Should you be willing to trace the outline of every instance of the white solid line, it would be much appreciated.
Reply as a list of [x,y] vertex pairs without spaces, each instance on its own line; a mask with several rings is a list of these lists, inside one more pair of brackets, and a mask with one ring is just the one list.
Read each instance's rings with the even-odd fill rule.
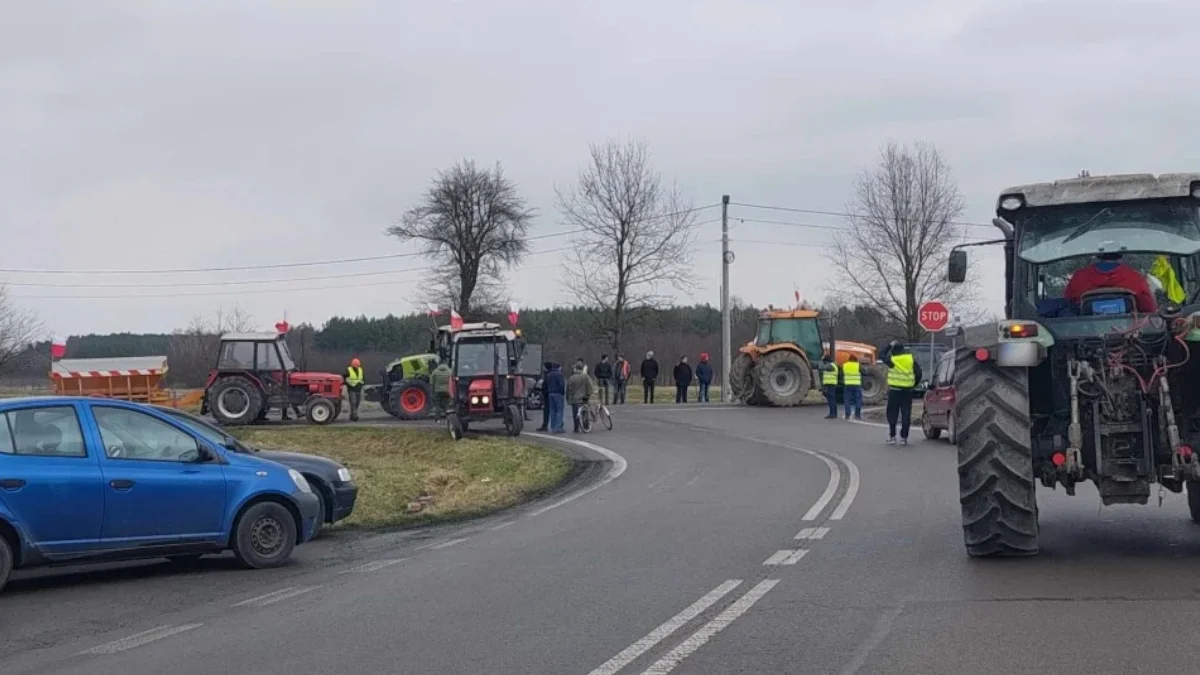
[[612,466],[603,478],[587,488],[573,493],[555,502],[531,512],[528,516],[536,516],[575,500],[611,482],[624,473],[628,465],[626,460],[619,454],[595,444],[580,440],[538,433],[528,433],[529,436],[564,442],[586,448],[602,455],[612,462]]
[[666,675],[718,633],[747,611],[763,596],[780,581],[776,579],[769,579],[761,582],[659,660],[643,671],[642,675]]
[[589,675],[613,675],[706,610],[741,584],[742,580],[727,580],[694,603],[606,662],[589,673]]
[[883,428],[887,428],[889,425],[883,423],[871,422],[863,420],[848,420],[855,424],[863,425],[867,426]]
[[117,653],[199,627],[203,624],[196,623],[177,626],[168,625],[159,627],[91,648],[79,653],[87,655],[108,655]]
[[841,473],[837,463],[822,453],[806,450],[802,451],[823,461],[829,469],[830,477],[826,489],[818,500],[801,519],[808,521],[816,520],[835,495],[841,479]]
[[398,559],[376,560],[341,572],[342,574],[355,573],[367,573],[377,571],[386,567],[408,560],[410,558],[402,558]]
[[840,458],[847,468],[849,473],[849,477],[847,489],[835,510],[830,517],[830,520],[841,520],[855,499],[860,487],[860,475],[858,467],[852,462],[843,458]]
[[308,593],[321,587],[317,586],[299,587],[293,587],[282,589],[273,593],[268,594],[237,603],[232,606],[237,607],[249,606],[252,607],[263,607],[304,594]]
[[429,546],[429,550],[437,550],[447,548],[469,540],[468,536],[463,538],[453,539]]
[[796,549],[794,550],[786,549],[777,551],[768,558],[763,564],[764,566],[794,565],[808,553],[807,549]]
[[811,527],[809,528],[803,528],[794,538],[798,540],[818,540],[823,539],[825,535],[832,529],[828,527]]
[[493,531],[500,530],[508,527],[514,524],[516,521],[508,521],[495,526],[489,529]]

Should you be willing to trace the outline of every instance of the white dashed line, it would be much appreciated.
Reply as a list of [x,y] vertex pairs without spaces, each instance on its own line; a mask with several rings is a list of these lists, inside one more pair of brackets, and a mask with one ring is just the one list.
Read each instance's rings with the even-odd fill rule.
[[780,550],[771,555],[762,565],[768,566],[794,565],[800,561],[808,552],[806,549],[787,549]]
[[803,528],[794,538],[798,540],[818,540],[823,539],[825,535],[832,529],[828,527],[811,527],[809,528]]
[[321,587],[319,586],[296,587],[292,587],[281,589],[277,591],[253,598],[234,604],[233,607],[263,607],[307,593],[308,593]]
[[459,538],[453,539],[429,546],[429,550],[438,550],[450,547],[469,540],[470,539],[465,537],[463,538]]
[[175,626],[171,625],[163,626],[139,633],[92,648],[79,653],[85,655],[110,655],[124,651],[180,633],[200,627],[201,623]]
[[624,457],[612,451],[595,444],[584,441],[568,438],[563,438],[558,435],[550,435],[538,433],[528,433],[529,436],[567,443],[586,448],[602,455],[612,462],[612,466],[603,478],[587,488],[573,493],[557,501],[531,512],[528,516],[536,516],[575,500],[601,487],[614,480],[624,473],[628,465]]
[[762,597],[780,581],[775,579],[769,579],[761,582],[659,660],[643,671],[642,675],[665,675],[671,671],[685,659],[696,651],[715,635],[724,629],[747,611]]
[[410,558],[402,558],[400,559],[394,559],[373,561],[341,572],[341,574],[358,573],[367,573],[377,571],[386,567],[408,560]]
[[513,525],[516,521],[507,521],[509,522],[502,523],[491,528],[489,528],[493,531],[500,530],[508,527]]
[[742,580],[727,580],[694,603],[600,666],[592,671],[588,675],[613,675],[683,626],[694,619],[741,584]]

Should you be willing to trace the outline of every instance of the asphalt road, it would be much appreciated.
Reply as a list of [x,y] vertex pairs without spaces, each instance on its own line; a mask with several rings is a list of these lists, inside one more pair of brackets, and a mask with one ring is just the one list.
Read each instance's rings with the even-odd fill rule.
[[618,409],[616,430],[577,438],[601,447],[571,449],[597,460],[576,490],[464,526],[369,538],[338,535],[301,548],[294,564],[277,571],[245,572],[221,558],[186,569],[155,563],[102,571],[56,571],[22,577],[0,596],[0,674],[152,674],[344,672],[469,674],[482,673],[593,675],[689,673],[949,674],[1190,672],[1200,538],[1180,496],[1168,495],[1163,507],[1100,508],[1094,494],[1039,493],[1044,555],[1011,561],[970,561],[962,550],[952,445],[918,440],[906,448],[886,447],[878,426],[820,419],[823,409],[775,410],[711,407]]

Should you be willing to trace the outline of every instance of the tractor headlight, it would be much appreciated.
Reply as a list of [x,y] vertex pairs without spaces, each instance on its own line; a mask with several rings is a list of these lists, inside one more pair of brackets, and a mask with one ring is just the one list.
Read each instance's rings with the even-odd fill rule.
[[312,491],[311,487],[306,478],[299,472],[293,469],[289,469],[288,473],[296,486],[301,491],[307,493],[311,493]]
[[1000,205],[1002,209],[1011,211],[1018,209],[1022,206],[1022,202],[1021,198],[1014,196],[1009,196],[1001,199]]
[[481,403],[484,404],[488,404],[490,401],[490,397],[486,396],[481,397]]
[[471,404],[474,405],[478,405],[480,402],[480,398],[477,396],[472,396],[470,400]]

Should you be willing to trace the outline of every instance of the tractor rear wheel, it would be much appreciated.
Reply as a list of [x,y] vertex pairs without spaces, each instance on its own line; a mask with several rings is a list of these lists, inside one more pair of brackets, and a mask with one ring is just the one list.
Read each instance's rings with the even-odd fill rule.
[[786,350],[778,350],[763,357],[758,364],[757,372],[758,386],[769,405],[777,407],[790,407],[800,405],[806,398],[812,383],[812,371],[806,360],[794,351]]
[[247,425],[265,416],[264,394],[256,383],[244,376],[229,376],[218,379],[211,387],[208,394],[211,413],[219,424],[231,426]]
[[394,406],[391,394],[394,390],[394,386],[389,386],[395,383],[388,383],[381,388],[379,404],[386,413],[394,417],[398,417],[398,414]]
[[991,362],[978,362],[972,349],[959,348],[956,355],[954,382],[957,394],[955,418],[960,496],[965,545],[969,556],[1030,556],[1039,553],[1039,537],[1030,429],[1028,376],[1025,368],[1002,368]]
[[886,402],[888,392],[887,379],[887,367],[883,365],[872,365],[861,368],[863,405],[880,405]]
[[745,403],[749,402],[750,396],[754,386],[752,373],[754,366],[753,359],[747,354],[742,353],[737,355],[731,365],[729,386],[734,400]]
[[428,382],[418,379],[412,379],[395,383],[389,395],[390,407],[396,412],[392,413],[401,420],[418,420],[428,417],[432,398],[431,388]]
[[1188,480],[1186,484],[1187,498],[1190,515],[1194,522],[1200,523],[1200,480]]

